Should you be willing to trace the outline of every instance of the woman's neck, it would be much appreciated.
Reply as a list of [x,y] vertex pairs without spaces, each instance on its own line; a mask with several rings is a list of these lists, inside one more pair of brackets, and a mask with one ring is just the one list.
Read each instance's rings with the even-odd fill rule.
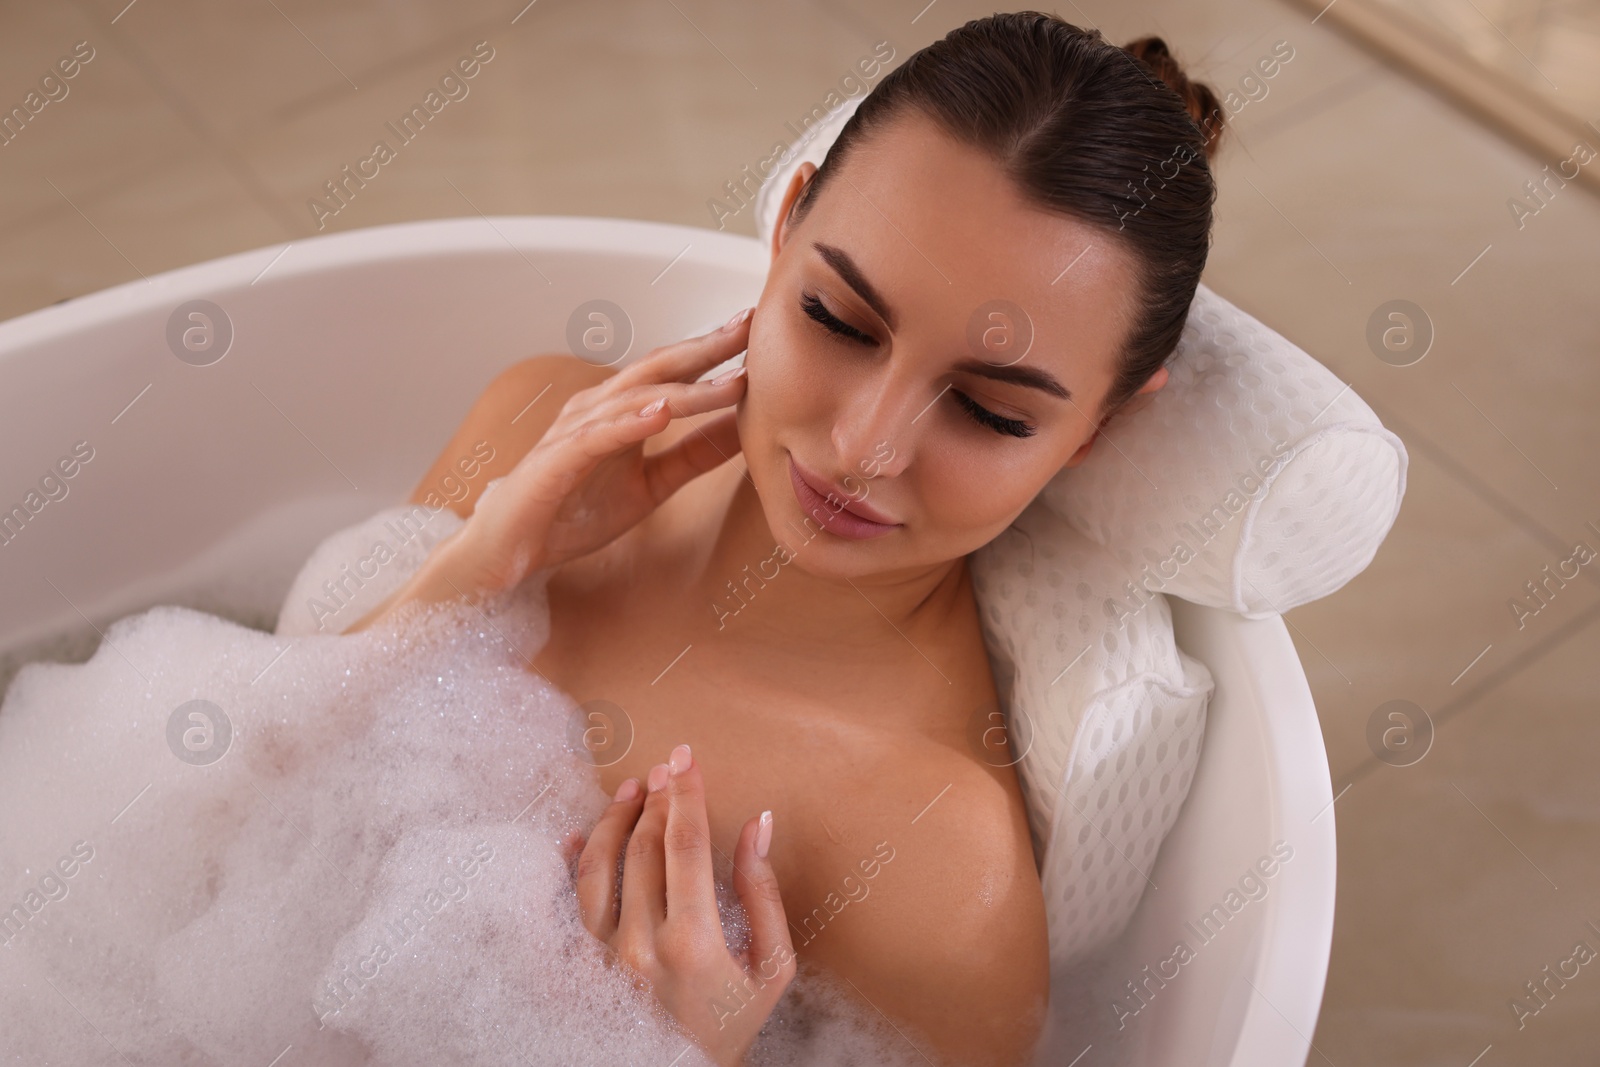
[[719,483],[702,494],[685,494],[682,525],[696,549],[690,553],[685,595],[707,605],[720,622],[718,632],[776,653],[795,654],[812,663],[881,658],[887,645],[902,651],[925,648],[932,654],[950,616],[971,601],[965,556],[928,567],[839,578],[820,577],[801,569],[809,553],[848,547],[850,543],[807,523],[774,532],[769,525],[742,455],[712,475]]

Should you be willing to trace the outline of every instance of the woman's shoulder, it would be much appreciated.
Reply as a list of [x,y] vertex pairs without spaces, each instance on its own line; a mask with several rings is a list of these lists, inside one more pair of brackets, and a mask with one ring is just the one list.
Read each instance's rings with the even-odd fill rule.
[[869,1004],[922,1030],[939,1051],[960,1063],[1023,1063],[1043,1023],[1049,980],[1046,918],[1025,810],[1011,768],[993,768],[971,754],[929,744],[927,752],[905,753],[879,795],[893,798],[854,826],[869,836],[854,847],[861,854],[834,885],[814,884],[791,910],[791,934],[798,952],[850,977]]
[[[413,502],[435,505],[442,501],[464,519],[470,516],[486,483],[509,472],[545,435],[567,401],[581,391],[601,385],[617,373],[617,368],[597,366],[563,352],[530,356],[504,367],[488,382],[409,498]],[[677,419],[645,445],[647,454],[668,446],[691,429],[690,420]]]

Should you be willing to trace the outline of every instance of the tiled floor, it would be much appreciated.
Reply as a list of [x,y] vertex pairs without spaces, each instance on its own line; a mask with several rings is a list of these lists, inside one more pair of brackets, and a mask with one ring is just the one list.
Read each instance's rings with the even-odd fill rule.
[[[1580,541],[1600,549],[1600,422],[1600,200],[1573,184],[1519,229],[1505,202],[1550,162],[1527,155],[1285,2],[1069,1],[1057,12],[1120,41],[1157,31],[1212,85],[1229,88],[1281,39],[1296,56],[1238,116],[1221,160],[1217,234],[1206,283],[1312,352],[1365,398],[1410,449],[1409,493],[1397,524],[1371,567],[1339,593],[1288,615],[1322,715],[1339,803],[1340,893],[1331,970],[1311,1062],[1345,1065],[1592,1064],[1600,1053],[1600,970],[1587,967],[1521,1028],[1508,1003],[1544,966],[1566,959],[1600,913],[1600,565],[1588,568],[1522,629],[1507,602]],[[480,212],[621,216],[714,226],[707,202],[884,38],[903,57],[986,7],[957,2],[718,4],[705,0],[503,3],[324,4],[285,0],[218,6],[182,0],[85,0],[0,8],[0,104],[9,107],[80,40],[95,56],[0,156],[0,318],[184,264],[318,232],[307,202],[480,40],[495,50],[469,88],[326,226],[328,231]],[[1368,314],[1396,296],[1420,303],[1437,331],[1429,356],[1407,369],[1380,363],[1363,343]],[[1364,740],[1369,715],[1395,697],[1420,703],[1438,728],[1433,751],[1407,769],[1378,763]],[[728,228],[754,233],[748,210]]]

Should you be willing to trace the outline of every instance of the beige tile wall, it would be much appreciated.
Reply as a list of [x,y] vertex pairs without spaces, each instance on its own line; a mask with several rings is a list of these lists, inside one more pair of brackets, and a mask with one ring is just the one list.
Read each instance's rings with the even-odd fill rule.
[[[1316,355],[1363,396],[1410,447],[1409,491],[1400,519],[1372,566],[1341,592],[1287,616],[1316,695],[1338,791],[1339,903],[1331,970],[1311,1062],[1337,1065],[1595,1064],[1600,1053],[1600,965],[1587,968],[1520,1029],[1508,1003],[1545,966],[1566,958],[1600,907],[1600,567],[1590,567],[1520,631],[1506,602],[1580,540],[1600,549],[1600,424],[1600,201],[1574,184],[1519,230],[1505,204],[1543,165],[1293,7],[1270,0],[1067,2],[1058,13],[1119,40],[1161,32],[1195,74],[1229,88],[1280,38],[1297,54],[1239,115],[1220,163],[1218,223],[1207,283]],[[496,50],[470,89],[327,225],[327,231],[480,212],[622,216],[712,226],[706,203],[883,38],[903,57],[960,22],[993,9],[964,2],[541,0],[519,13],[517,2],[358,3],[84,0],[0,7],[0,104],[9,107],[81,39],[96,56],[14,142],[0,147],[0,318],[191,262],[317,233],[307,201],[480,39]],[[1364,346],[1365,321],[1377,305],[1399,296],[1421,304],[1437,330],[1432,352],[1408,369],[1384,365]],[[1418,702],[1436,722],[1435,748],[1412,768],[1378,763],[1364,738],[1369,716],[1395,697]],[[754,233],[748,210],[728,227]]]

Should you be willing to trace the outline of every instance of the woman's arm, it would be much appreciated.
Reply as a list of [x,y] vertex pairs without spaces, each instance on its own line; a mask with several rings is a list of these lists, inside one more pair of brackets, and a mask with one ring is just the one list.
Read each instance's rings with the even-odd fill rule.
[[[469,519],[488,482],[507,474],[547,431],[565,403],[575,392],[598,384],[615,373],[614,369],[597,367],[565,354],[548,354],[526,358],[505,368],[485,387],[445,447],[411,493],[408,502],[435,508],[448,507],[464,519]],[[341,632],[348,634],[360,632],[404,602],[436,603],[459,597],[464,577],[460,561],[453,558],[459,531],[439,544],[409,581]]]
[[[743,367],[704,382],[698,376],[745,349],[753,307],[740,313],[718,330],[657,349],[623,370],[569,396],[530,448],[514,460],[498,455],[499,469],[476,459],[458,469],[485,475],[476,492],[461,491],[457,505],[467,524],[435,548],[418,572],[393,596],[345,632],[356,632],[412,602],[434,603],[457,598],[476,603],[509,591],[530,574],[596,551],[637,524],[686,483],[739,452],[735,412],[726,410],[691,437],[653,453],[644,444],[677,419],[729,408],[743,393]],[[521,414],[507,417],[509,406],[496,397],[483,415],[490,431],[520,421]],[[491,497],[481,491],[492,476],[500,478]]]

